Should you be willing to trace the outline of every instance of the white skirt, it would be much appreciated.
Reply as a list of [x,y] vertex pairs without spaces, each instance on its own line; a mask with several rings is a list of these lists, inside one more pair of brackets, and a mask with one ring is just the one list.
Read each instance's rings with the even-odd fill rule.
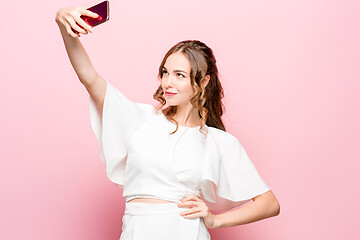
[[125,212],[122,221],[122,232],[119,240],[196,240],[211,240],[210,235],[202,217],[187,219],[178,214],[187,210],[187,207],[178,207],[176,202],[170,203],[155,203],[133,202],[127,202],[125,205]]

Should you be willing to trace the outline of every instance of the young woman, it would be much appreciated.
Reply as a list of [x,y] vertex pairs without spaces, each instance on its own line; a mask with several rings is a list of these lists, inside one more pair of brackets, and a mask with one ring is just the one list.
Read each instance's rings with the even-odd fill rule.
[[[125,210],[120,240],[168,239],[195,240],[211,239],[208,229],[234,226],[252,222],[278,215],[280,210],[279,203],[270,189],[262,179],[237,138],[226,132],[221,117],[223,113],[222,97],[223,93],[213,52],[208,46],[197,40],[179,42],[168,51],[160,65],[158,77],[160,81],[160,85],[153,96],[159,103],[156,108],[149,104],[132,102],[117,89],[97,74],[78,37],[91,31],[91,26],[87,25],[79,16],[84,15],[96,18],[96,14],[89,11],[84,7],[70,7],[58,10],[55,19],[60,29],[69,58],[80,81],[89,92],[91,125],[100,145],[100,156],[105,165],[108,178],[123,190],[123,195],[126,199]],[[251,200],[254,202],[241,208],[215,215],[212,210],[228,210]],[[169,106],[163,109],[167,102]],[[72,29],[80,33],[75,34]]]

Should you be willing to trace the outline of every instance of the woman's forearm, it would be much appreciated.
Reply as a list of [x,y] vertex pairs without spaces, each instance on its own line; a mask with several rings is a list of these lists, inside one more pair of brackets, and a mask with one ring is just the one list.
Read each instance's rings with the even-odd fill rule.
[[92,82],[96,78],[97,74],[86,51],[83,46],[79,39],[80,38],[73,38],[68,34],[64,25],[58,24],[61,33],[65,46],[68,56],[73,67],[79,79],[82,83],[86,83],[88,84]]
[[272,198],[268,195],[257,199],[251,203],[243,207],[220,214],[215,215],[216,221],[216,227],[214,228],[229,227],[240,225],[247,224],[278,215],[280,211],[280,207],[278,201]]

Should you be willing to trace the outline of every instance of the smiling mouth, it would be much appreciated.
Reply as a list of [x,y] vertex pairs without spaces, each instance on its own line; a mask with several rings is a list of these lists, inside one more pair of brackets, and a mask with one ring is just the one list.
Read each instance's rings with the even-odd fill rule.
[[178,93],[175,93],[165,92],[165,95],[168,96],[173,96],[177,94]]

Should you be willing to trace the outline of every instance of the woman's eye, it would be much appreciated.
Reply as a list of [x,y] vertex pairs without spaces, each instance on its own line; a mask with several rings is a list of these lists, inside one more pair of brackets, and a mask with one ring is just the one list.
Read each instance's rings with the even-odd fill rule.
[[[184,78],[186,77],[182,74],[178,73],[177,75],[182,77]],[[165,70],[163,70],[163,74],[167,74],[168,72]]]

